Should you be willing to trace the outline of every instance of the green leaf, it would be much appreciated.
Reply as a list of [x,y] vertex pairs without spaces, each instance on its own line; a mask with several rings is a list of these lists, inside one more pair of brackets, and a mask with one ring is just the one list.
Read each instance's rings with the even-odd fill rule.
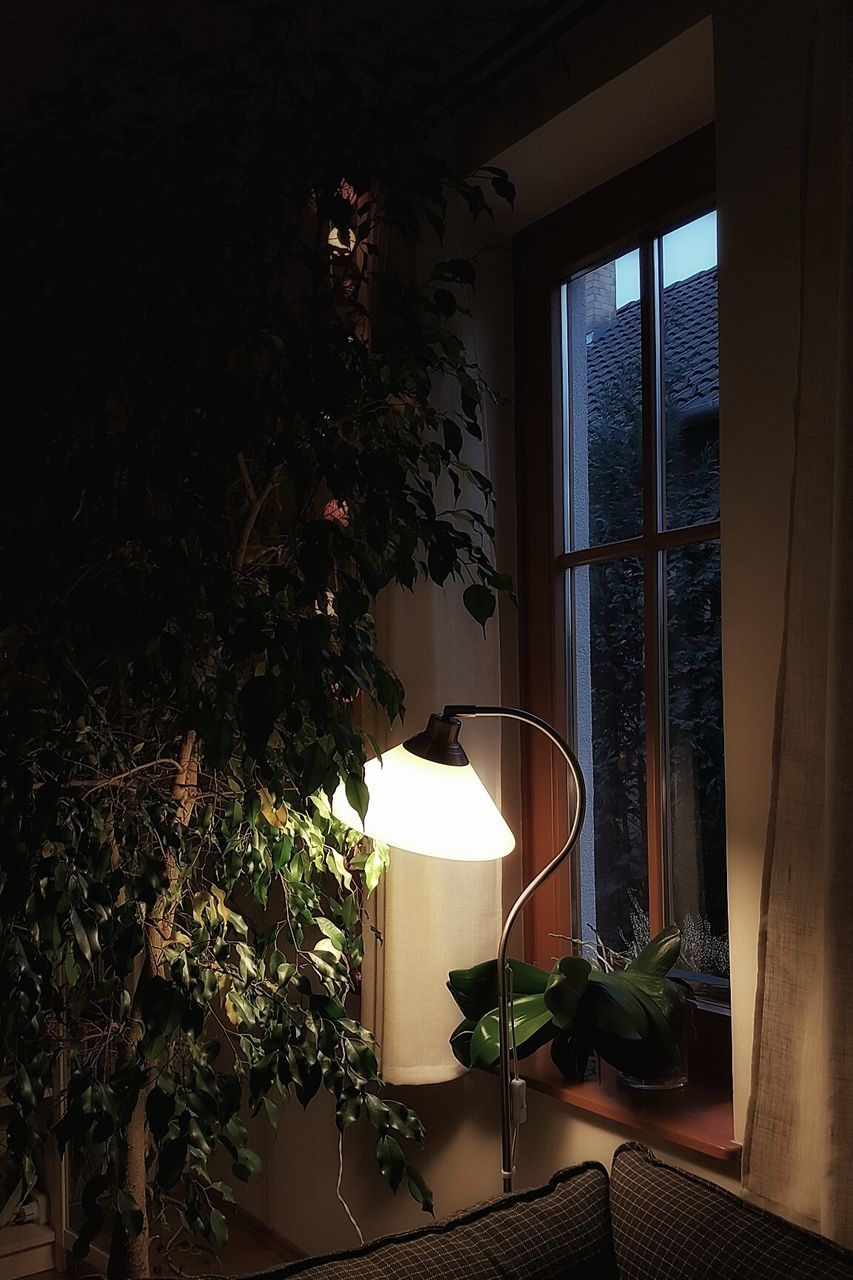
[[262,1161],[259,1155],[249,1148],[244,1146],[238,1149],[238,1162],[244,1166],[251,1174],[259,1174],[262,1170]]
[[434,1216],[433,1196],[431,1190],[417,1169],[408,1164],[406,1171],[407,1185],[410,1195],[421,1205],[422,1211]]
[[69,918],[77,945],[81,953],[91,966],[92,960],[92,950],[89,938],[78,913],[72,905],[69,911]]
[[348,1040],[344,1041],[344,1051],[346,1060],[354,1077],[361,1083],[370,1083],[379,1079],[377,1061],[374,1053],[367,1045]]
[[365,818],[369,801],[369,792],[364,780],[357,774],[351,773],[346,775],[345,784],[345,790],[347,801],[358,815],[363,824]]
[[591,967],[587,961],[579,957],[568,956],[558,961],[549,977],[544,999],[556,1025],[561,1028],[570,1027],[575,1018],[579,1002],[587,988]]
[[176,1184],[183,1171],[189,1147],[188,1135],[184,1134],[161,1145],[158,1157],[156,1180],[156,1184],[162,1191],[168,1191]]
[[213,1208],[210,1213],[210,1225],[211,1235],[216,1249],[221,1251],[224,1247],[228,1240],[229,1234],[227,1220],[219,1209]]
[[320,930],[340,954],[346,950],[346,938],[342,930],[331,921],[321,916],[316,918],[315,923]]
[[120,1220],[125,1234],[129,1240],[135,1239],[142,1230],[144,1219],[143,1214],[132,1195],[120,1188],[117,1193],[116,1205]]
[[472,1019],[465,1019],[453,1030],[449,1041],[454,1057],[467,1068],[471,1068],[471,1041],[477,1025],[476,1021]]
[[264,1097],[262,1102],[268,1122],[273,1130],[277,1130],[278,1126],[278,1109],[276,1105],[271,1099]]
[[655,936],[632,962],[628,964],[626,972],[636,971],[663,978],[677,963],[681,948],[681,932],[677,926],[671,924]]
[[86,1257],[92,1242],[99,1234],[106,1220],[106,1212],[100,1200],[110,1186],[109,1175],[101,1173],[90,1178],[83,1188],[81,1199],[84,1220],[81,1228],[78,1232],[72,1250],[73,1256],[80,1261]]
[[566,1079],[580,1082],[586,1078],[586,1071],[592,1049],[592,1045],[588,1033],[578,1032],[573,1028],[565,1028],[559,1032],[552,1042],[550,1051],[552,1060],[557,1068]]
[[[466,969],[459,969],[449,972],[447,986],[464,1017],[476,1021],[497,1004],[497,960],[491,960]],[[545,970],[518,960],[510,959],[509,964],[512,975],[512,990],[515,995],[544,994],[548,985],[549,975]]]
[[493,616],[496,606],[496,602],[494,594],[489,588],[481,584],[472,584],[467,587],[463,593],[463,604],[470,615],[485,629],[486,622]]
[[378,1140],[376,1154],[380,1169],[394,1194],[396,1194],[406,1170],[406,1162],[402,1149],[394,1138],[388,1135],[383,1135]]
[[336,1122],[338,1129],[342,1132],[358,1119],[361,1109],[361,1095],[353,1090],[348,1090],[340,1097],[336,1109]]
[[[513,1001],[512,1020],[516,1048],[520,1056],[525,1056],[552,1038],[557,1030],[542,995],[517,996]],[[497,1062],[500,1054],[499,1010],[494,1009],[479,1019],[471,1041],[471,1066],[489,1068]],[[544,1032],[544,1038],[536,1038]]]
[[647,1037],[649,1028],[648,1018],[643,1007],[627,985],[615,979],[616,975],[591,971],[587,999],[595,1002],[594,1011],[588,1016],[598,1032],[622,1040],[641,1040]]

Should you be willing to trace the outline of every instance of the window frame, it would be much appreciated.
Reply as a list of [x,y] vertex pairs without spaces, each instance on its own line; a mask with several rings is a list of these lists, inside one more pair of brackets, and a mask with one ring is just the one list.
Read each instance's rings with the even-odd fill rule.
[[[651,240],[715,207],[714,130],[710,125],[587,194],[517,235],[513,244],[516,332],[517,475],[520,626],[519,638],[521,703],[540,716],[571,727],[566,646],[557,640],[566,633],[566,570],[632,552],[644,556],[644,577],[660,578],[660,551],[720,536],[719,520],[684,529],[658,530],[659,442],[655,428],[661,391],[658,290],[654,287],[656,265]],[[564,412],[562,383],[563,285],[575,275],[647,242],[641,249],[643,373],[643,535],[600,548],[564,550]],[[561,841],[569,818],[564,769],[540,735],[524,735],[521,745],[522,803],[522,858],[526,881],[540,871]],[[653,933],[664,925],[665,886],[662,694],[660,686],[661,660],[645,664],[646,739],[659,744],[647,759],[647,805],[650,927]],[[552,935],[564,933],[572,915],[572,872],[547,881],[528,907],[525,935],[526,958],[548,969],[559,946]],[[645,652],[662,654],[657,610],[646,608]]]

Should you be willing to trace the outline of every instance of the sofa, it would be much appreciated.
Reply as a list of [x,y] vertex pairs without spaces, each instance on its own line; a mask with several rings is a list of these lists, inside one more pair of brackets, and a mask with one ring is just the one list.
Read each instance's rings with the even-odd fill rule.
[[405,1280],[733,1280],[853,1280],[853,1254],[749,1204],[724,1189],[663,1162],[641,1144],[631,1141],[616,1151],[610,1176],[602,1165],[590,1162],[558,1172],[543,1187],[502,1196],[419,1230],[381,1238],[361,1247],[321,1258],[311,1258],[263,1273],[263,1280]]

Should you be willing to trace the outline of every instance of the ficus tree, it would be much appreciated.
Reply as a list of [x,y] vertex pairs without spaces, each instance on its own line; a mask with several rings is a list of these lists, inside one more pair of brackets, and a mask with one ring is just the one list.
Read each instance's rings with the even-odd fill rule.
[[[374,704],[392,721],[403,713],[403,688],[375,651],[372,602],[389,585],[462,579],[466,606],[484,625],[507,582],[491,561],[490,483],[465,461],[466,439],[477,437],[484,384],[453,326],[475,273],[469,261],[442,258],[438,241],[452,203],[487,213],[484,186],[511,198],[505,174],[461,180],[431,147],[421,65],[307,55],[289,5],[249,4],[225,65],[186,54],[172,35],[129,51],[106,38],[100,73],[41,103],[31,127],[2,141],[4,480],[0,517],[4,593],[0,608],[0,1056],[11,1073],[7,1153],[25,1194],[34,1185],[38,1147],[48,1134],[87,1168],[78,1253],[109,1229],[112,1277],[148,1275],[154,1240],[171,1204],[185,1230],[222,1245],[231,1187],[212,1172],[211,1159],[224,1149],[237,1179],[259,1172],[244,1118],[262,1110],[275,1125],[279,1101],[330,1092],[341,1132],[361,1117],[376,1130],[378,1166],[394,1192],[403,1184],[427,1211],[432,1195],[406,1152],[424,1133],[410,1109],[384,1096],[371,1037],[352,1014],[366,925],[365,900],[380,878],[386,853],[338,824],[328,805],[340,779],[355,810],[365,811],[363,706]],[[425,234],[436,265],[419,280],[409,270],[410,250]]]

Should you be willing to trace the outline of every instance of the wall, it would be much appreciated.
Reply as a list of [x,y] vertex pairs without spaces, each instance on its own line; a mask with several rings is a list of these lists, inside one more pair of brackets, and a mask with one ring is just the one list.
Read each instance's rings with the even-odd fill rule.
[[[748,1095],[758,907],[769,785],[773,711],[785,570],[787,499],[791,459],[791,416],[797,341],[797,205],[799,108],[808,4],[790,3],[782,13],[765,0],[718,0],[713,13],[720,222],[721,424],[723,466],[724,658],[734,1022],[736,1130],[741,1133]],[[710,24],[707,20],[499,154],[523,186],[518,212],[489,233],[495,237],[517,229],[708,121],[713,111]],[[269,1176],[249,1194],[266,1198],[253,1210],[308,1251],[351,1244],[355,1233],[334,1198],[337,1163],[336,1136],[323,1101],[304,1116],[288,1107],[278,1140],[268,1145]],[[430,1136],[420,1166],[436,1191],[437,1212],[445,1213],[495,1192],[498,1184],[497,1090],[494,1080],[476,1074],[439,1086],[393,1091],[421,1114]],[[518,1185],[534,1184],[561,1165],[592,1157],[608,1162],[614,1147],[628,1135],[535,1094],[519,1146]],[[357,1126],[348,1136],[343,1189],[367,1236],[416,1225],[419,1215],[402,1192],[393,1202],[377,1178],[368,1136]],[[485,254],[480,314],[491,319],[480,331],[480,358],[498,370],[503,390],[509,366],[511,292],[507,256],[498,250]],[[499,536],[505,548],[514,526],[511,440],[505,434],[493,462],[499,495]],[[655,1144],[660,1154],[730,1186],[738,1184],[714,1162],[703,1163]],[[512,614],[502,619],[507,697],[515,680]]]

